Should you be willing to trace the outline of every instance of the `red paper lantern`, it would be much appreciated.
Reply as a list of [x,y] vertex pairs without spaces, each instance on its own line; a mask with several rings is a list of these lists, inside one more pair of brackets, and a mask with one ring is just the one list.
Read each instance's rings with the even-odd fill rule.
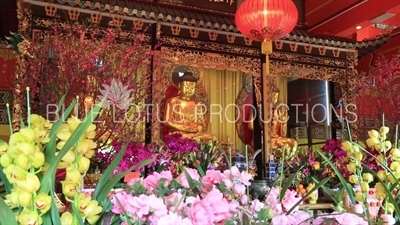
[[298,11],[296,6],[292,0],[245,0],[239,7],[236,12],[235,19],[236,25],[238,29],[244,36],[260,41],[271,41],[280,39],[291,32],[296,26],[298,19]]

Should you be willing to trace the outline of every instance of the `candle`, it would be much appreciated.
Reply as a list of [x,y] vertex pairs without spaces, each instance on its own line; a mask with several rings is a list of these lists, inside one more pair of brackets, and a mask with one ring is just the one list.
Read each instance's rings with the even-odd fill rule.
[[7,114],[9,123],[10,134],[13,134],[12,126],[11,115],[9,104],[7,102],[6,106],[7,110]]
[[77,94],[76,99],[77,102],[75,112],[77,113],[75,113],[77,118],[79,118],[79,114],[78,110],[79,106],[79,94],[78,96]]
[[245,152],[246,166],[246,171],[248,172],[249,165],[248,156],[248,147],[249,146],[245,145]]
[[28,87],[26,87],[27,103],[27,120],[29,129],[31,127],[30,120],[31,109],[30,106],[30,96],[29,91],[30,93],[30,88]]

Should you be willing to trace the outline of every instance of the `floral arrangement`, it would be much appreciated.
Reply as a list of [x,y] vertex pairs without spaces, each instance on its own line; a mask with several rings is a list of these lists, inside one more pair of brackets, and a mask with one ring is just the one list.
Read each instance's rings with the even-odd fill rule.
[[[350,173],[347,168],[347,165],[349,161],[349,158],[346,151],[342,149],[342,140],[338,140],[330,139],[324,145],[321,149],[322,151],[336,167],[341,174],[342,175],[347,179],[349,178],[350,174]],[[323,177],[329,176],[333,178],[328,183],[329,187],[334,187],[340,183],[340,181],[337,177],[335,171],[333,171],[331,167],[325,165],[321,175]]]
[[[111,144],[111,150],[100,150],[97,154],[97,159],[107,165],[111,164],[112,160],[113,162],[120,151],[124,148],[125,152],[124,157],[120,161],[118,166],[114,172],[114,174],[117,174],[127,170],[145,160],[153,158],[157,156],[156,152],[158,151],[157,146],[153,145],[149,145],[142,143],[129,142],[125,147],[118,141],[114,140]],[[154,162],[145,166],[148,168],[155,166],[157,162],[156,159]],[[143,168],[138,168],[139,171],[144,171],[145,167],[141,167]]]
[[[95,224],[102,217],[107,205],[107,197],[114,185],[125,175],[136,167],[110,178],[111,173],[116,167],[124,152],[120,152],[101,178],[93,196],[89,197],[79,191],[83,186],[82,181],[90,165],[90,159],[95,153],[96,144],[93,140],[96,134],[96,126],[92,123],[95,117],[89,115],[96,115],[100,109],[100,105],[95,106],[85,118],[81,120],[73,116],[66,119],[71,113],[75,105],[71,104],[56,123],[51,123],[39,115],[31,114],[28,107],[27,125],[21,124],[21,129],[17,132],[12,133],[8,144],[3,142],[1,145],[0,160],[1,165],[0,176],[5,185],[7,194],[5,200],[0,199],[0,214],[2,219],[1,224],[79,224],[83,222],[90,224]],[[55,199],[54,190],[57,168],[64,168],[66,172],[62,185],[62,191],[71,208],[60,216]],[[152,161],[147,160],[137,166],[141,167]],[[29,89],[27,89],[27,96],[29,101]],[[58,105],[63,105],[63,98]]]
[[112,198],[112,212],[120,216],[113,217],[111,223],[136,224],[158,224],[162,225],[175,224],[191,224],[195,225],[212,224],[233,224],[237,222],[250,221],[254,224],[273,224],[277,225],[284,224],[307,224],[310,218],[310,214],[298,210],[296,203],[300,200],[294,191],[287,190],[282,193],[280,188],[272,188],[264,203],[257,200],[251,201],[246,189],[250,185],[251,175],[245,171],[241,172],[237,167],[233,167],[222,172],[217,170],[207,170],[205,174],[199,169],[185,168],[175,179],[171,171],[156,172],[146,177],[133,180],[128,185],[128,189],[115,194]]
[[[400,215],[400,209],[398,203],[398,194],[395,188],[399,187],[400,169],[399,163],[400,157],[400,151],[395,143],[394,147],[391,142],[387,140],[389,128],[383,125],[379,130],[371,130],[367,133],[369,137],[366,141],[366,147],[362,142],[344,141],[341,146],[350,160],[346,166],[350,174],[348,183],[335,165],[325,156],[321,155],[332,167],[335,171],[343,186],[343,190],[348,196],[349,201],[342,202],[345,208],[338,207],[337,210],[340,215],[334,216],[333,215],[325,216],[325,219],[329,218],[334,220],[339,224],[347,224],[342,221],[348,216],[343,214],[343,212],[356,213],[363,221],[358,224],[381,223],[391,225],[395,224],[398,219],[393,215]],[[377,168],[368,168],[367,164],[371,160],[365,161],[366,155],[375,159],[379,169],[377,172],[373,171]],[[373,193],[373,198],[379,202],[378,209],[373,209],[370,204],[371,198],[371,193]],[[369,151],[369,149],[377,149],[379,152],[376,156]],[[396,129],[396,144],[397,142],[397,127]],[[357,188],[352,188],[353,184]],[[371,192],[371,187],[375,189]]]

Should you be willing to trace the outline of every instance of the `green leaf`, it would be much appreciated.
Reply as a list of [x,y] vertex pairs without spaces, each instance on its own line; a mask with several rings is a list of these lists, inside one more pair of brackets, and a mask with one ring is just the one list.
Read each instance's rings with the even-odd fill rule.
[[295,204],[286,214],[286,215],[290,215],[290,213],[292,213],[294,209],[306,199],[316,190],[320,187],[326,184],[326,183],[332,178],[328,177],[324,179],[317,184],[316,184],[314,188],[309,191],[306,195],[302,197],[302,199]]
[[[50,164],[50,163],[54,161],[55,157],[56,145],[57,138],[56,136],[57,132],[62,124],[64,123],[69,116],[75,106],[75,102],[69,105],[69,106],[63,113],[57,122],[52,125],[52,128],[49,135],[49,141],[46,145],[44,150],[46,162]],[[61,109],[63,104],[64,104],[65,96],[63,96],[60,100],[57,109],[56,113],[58,114],[60,109]]]
[[341,183],[345,189],[353,205],[354,203],[355,205],[355,197],[353,188],[347,183],[345,178],[343,176],[338,169],[327,156],[319,150],[317,150],[318,153],[324,160],[334,171],[336,175],[339,179]]
[[[296,177],[296,173],[295,173],[291,175],[290,175],[288,179],[285,183],[283,183],[281,191],[279,198],[279,201],[282,201],[283,197],[284,197],[287,190],[292,183],[295,177]],[[281,179],[283,179],[282,177]]]
[[1,179],[3,183],[7,194],[10,194],[13,186],[8,180],[6,176],[3,171],[3,168],[0,164],[0,179]]
[[193,190],[198,186],[196,186],[194,181],[185,168],[183,168],[183,171],[188,182],[189,186],[191,190]]
[[59,210],[58,209],[56,203],[54,199],[57,197],[55,196],[53,191],[51,191],[51,196],[53,200],[51,204],[52,204],[50,210],[51,220],[52,224],[62,224],[61,222]]
[[98,195],[99,195],[104,186],[109,180],[116,168],[119,164],[126,151],[127,147],[127,145],[124,145],[118,153],[114,160],[112,162],[107,168],[101,177],[99,181],[96,186],[95,191],[93,194],[93,199],[98,199]]
[[[63,147],[58,154],[50,164],[48,171],[44,174],[39,192],[48,193],[53,190],[50,184],[54,184],[55,174],[60,161],[65,154],[74,146],[78,143],[86,132],[89,127],[92,123],[96,117],[90,116],[100,111],[100,105],[95,105],[85,117],[83,121],[79,124],[75,131],[72,133],[70,137],[66,142]],[[47,182],[51,180],[53,182]]]
[[[80,213],[76,206],[72,203],[71,206],[73,211],[73,215],[76,219],[79,225],[84,225],[84,223]],[[61,224],[60,222],[59,224]]]
[[18,224],[14,215],[14,213],[10,208],[5,202],[3,198],[0,197],[0,212],[1,224],[6,225],[16,225]]
[[[100,190],[96,198],[94,197],[92,198],[99,202],[107,197],[115,185],[117,183],[130,172],[147,165],[153,162],[155,160],[153,159],[148,159],[139,163],[135,166],[130,169],[115,175],[112,179],[107,181]],[[96,185],[96,189],[97,191],[97,187]],[[104,176],[103,174],[102,177]]]

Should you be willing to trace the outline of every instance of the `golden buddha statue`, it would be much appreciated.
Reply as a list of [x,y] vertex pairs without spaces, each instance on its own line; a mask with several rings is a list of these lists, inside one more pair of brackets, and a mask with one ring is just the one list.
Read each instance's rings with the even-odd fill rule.
[[194,94],[195,96],[196,86],[198,79],[190,72],[185,72],[183,76],[179,79],[179,93],[177,97],[173,97],[167,100],[165,107],[166,107],[164,121],[164,125],[169,128],[168,133],[171,134],[175,133],[179,133],[185,138],[190,138],[197,141],[209,142],[210,141],[216,141],[216,136],[211,134],[205,133],[206,126],[206,122],[204,118],[204,106],[193,100]]
[[271,130],[271,141],[272,153],[275,159],[279,161],[282,156],[284,148],[286,150],[285,155],[285,159],[289,159],[289,158],[293,157],[297,149],[298,144],[296,140],[291,138],[287,138],[286,135],[288,115],[288,111],[287,106],[279,102],[279,89],[275,89],[273,95],[272,103],[273,105],[273,114]]

